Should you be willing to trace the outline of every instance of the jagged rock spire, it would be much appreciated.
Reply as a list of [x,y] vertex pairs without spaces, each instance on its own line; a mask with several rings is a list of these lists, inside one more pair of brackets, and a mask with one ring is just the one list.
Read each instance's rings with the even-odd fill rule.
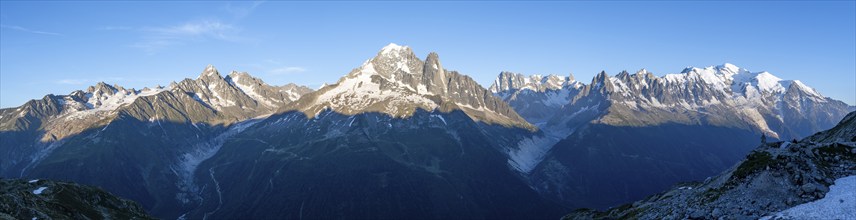
[[446,74],[441,63],[440,63],[438,54],[432,51],[427,57],[423,69],[423,76],[422,80],[425,85],[430,92],[438,94],[444,94],[447,90],[447,86],[445,81],[446,77]]

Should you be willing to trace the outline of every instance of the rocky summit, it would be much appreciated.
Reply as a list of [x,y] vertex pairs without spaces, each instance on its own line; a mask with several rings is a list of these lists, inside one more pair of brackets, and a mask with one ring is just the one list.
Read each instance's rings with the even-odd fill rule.
[[515,112],[504,102],[479,85],[471,78],[454,71],[444,69],[437,53],[430,53],[424,61],[419,59],[409,47],[389,43],[373,58],[368,60],[359,67],[353,70],[334,84],[326,86],[296,102],[291,108],[301,111],[310,116],[316,115],[325,109],[329,109],[339,113],[351,115],[366,112],[380,112],[396,117],[406,117],[411,115],[418,109],[429,111],[438,110],[445,112],[459,110],[464,112],[473,119],[480,122],[531,129],[535,128]]

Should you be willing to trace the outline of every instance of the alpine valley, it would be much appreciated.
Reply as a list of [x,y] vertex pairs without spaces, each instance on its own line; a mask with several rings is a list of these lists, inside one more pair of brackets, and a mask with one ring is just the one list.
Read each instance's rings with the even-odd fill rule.
[[[170,219],[557,219],[580,207],[605,210],[670,189],[680,182],[701,181],[727,170],[750,154],[764,136],[769,143],[805,138],[834,126],[856,107],[824,96],[798,80],[783,80],[767,72],[754,72],[729,64],[700,68],[688,67],[679,73],[657,76],[643,69],[632,74],[625,71],[611,76],[603,71],[586,84],[571,76],[535,75],[502,72],[487,89],[462,73],[445,69],[435,52],[421,60],[409,47],[389,43],[373,57],[338,80],[315,90],[298,85],[273,86],[244,72],[233,71],[224,76],[213,66],[207,66],[198,77],[151,88],[135,89],[102,83],[64,95],[48,95],[15,108],[0,109],[0,174],[1,178],[57,180],[95,186],[122,198],[136,201],[152,217]],[[817,197],[813,197],[768,209],[778,212]],[[573,214],[587,219],[602,213],[588,211]]]

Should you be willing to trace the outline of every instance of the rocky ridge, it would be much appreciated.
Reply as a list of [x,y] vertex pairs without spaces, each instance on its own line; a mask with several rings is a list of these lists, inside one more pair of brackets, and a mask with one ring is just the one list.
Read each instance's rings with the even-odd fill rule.
[[109,193],[94,187],[80,185],[73,183],[44,180],[24,180],[0,179],[0,219],[156,219],[146,213],[140,205],[132,201],[116,197]]
[[573,97],[577,95],[579,91],[585,84],[574,79],[573,75],[565,77],[551,74],[546,76],[538,75],[534,75],[526,76],[522,74],[509,72],[502,72],[490,87],[490,91],[507,102],[523,117],[531,123],[543,127],[550,118],[558,112],[562,111],[563,107],[569,103]]
[[669,191],[651,196],[643,200],[601,212],[589,209],[581,209],[564,217],[564,219],[744,219],[748,218],[755,219],[774,214],[794,206],[823,198],[836,179],[856,175],[856,111],[849,114],[834,128],[816,134],[799,141],[765,143],[748,155],[744,160],[725,172],[700,183],[689,183],[679,184]]
[[104,132],[117,121],[134,121],[145,122],[161,126],[168,123],[192,125],[195,131],[202,132],[195,137],[206,137],[208,131],[216,133],[224,129],[213,129],[203,132],[199,127],[223,127],[246,120],[279,112],[285,106],[312,90],[306,87],[290,84],[283,86],[272,86],[246,73],[233,72],[223,78],[214,66],[208,65],[196,79],[185,79],[165,87],[160,86],[138,90],[100,82],[86,89],[72,92],[68,95],[48,95],[39,100],[32,100],[19,107],[0,109],[0,153],[7,156],[0,163],[0,169],[10,173],[14,169],[22,177],[30,168],[49,155],[57,148],[64,145],[68,138],[97,128]]
[[[501,73],[492,87],[495,94],[511,104],[520,114],[539,121],[551,121],[545,126],[560,127],[571,127],[579,125],[574,123],[568,124],[568,120],[583,111],[602,108],[593,122],[621,126],[649,126],[670,123],[694,125],[710,125],[750,129],[768,136],[785,140],[809,135],[816,131],[830,127],[846,114],[856,108],[839,101],[823,96],[814,89],[797,80],[783,80],[766,71],[754,72],[727,63],[722,65],[702,68],[689,67],[676,74],[669,74],[659,77],[644,69],[633,74],[623,71],[613,77],[602,71],[587,85],[561,87],[565,90],[558,94],[570,94],[562,99],[556,99],[553,90],[522,83],[525,75]],[[519,90],[542,95],[527,102],[515,103],[516,97],[509,94],[520,94]],[[561,108],[532,108],[528,105],[541,102],[555,102]]]
[[39,141],[46,142],[55,141],[89,128],[106,125],[119,116],[124,115],[147,121],[162,120],[184,122],[214,124],[231,123],[277,112],[285,105],[312,91],[307,87],[290,84],[282,86],[272,86],[246,73],[234,71],[224,78],[213,66],[209,64],[196,80],[188,79],[172,83],[166,87],[160,86],[138,90],[100,82],[84,91],[79,90],[66,95],[48,95],[39,100],[32,100],[19,107],[0,110],[0,131],[45,131]]

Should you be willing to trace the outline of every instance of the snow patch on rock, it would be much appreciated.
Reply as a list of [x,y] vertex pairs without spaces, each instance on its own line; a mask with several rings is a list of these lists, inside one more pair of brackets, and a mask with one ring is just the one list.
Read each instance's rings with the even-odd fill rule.
[[43,191],[47,189],[47,187],[41,187],[37,188],[38,189],[32,191],[33,194],[39,195],[43,193]]
[[426,111],[431,111],[438,107],[437,103],[430,99],[420,94],[408,86],[401,85],[401,82],[387,81],[396,87],[385,89],[381,89],[379,82],[371,77],[381,77],[377,80],[384,78],[378,74],[374,66],[371,62],[367,62],[359,71],[344,78],[332,88],[319,96],[315,101],[315,105],[319,105],[328,107],[334,110],[345,110],[345,112],[360,111],[364,110],[377,103],[385,101],[389,103],[384,110],[387,113],[398,116],[400,111],[407,111],[404,107],[415,104],[419,107],[425,108]]
[[510,149],[509,155],[508,164],[517,171],[524,173],[529,173],[542,161],[553,145],[559,141],[557,138],[546,136],[534,136],[532,137],[523,139],[517,143],[517,149]]

